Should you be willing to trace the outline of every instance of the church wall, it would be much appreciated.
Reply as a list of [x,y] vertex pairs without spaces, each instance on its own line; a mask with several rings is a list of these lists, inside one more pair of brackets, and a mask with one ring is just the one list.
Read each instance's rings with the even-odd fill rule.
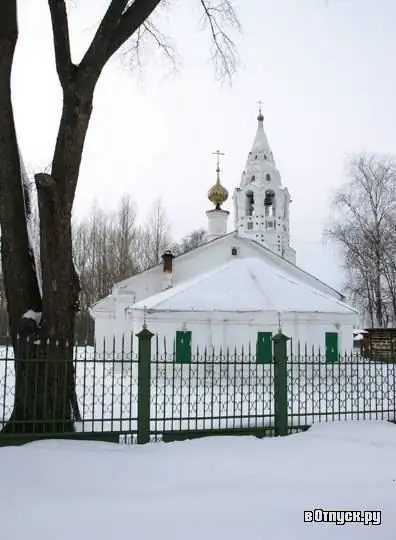
[[[238,248],[238,257],[259,257],[264,259],[275,267],[283,270],[298,279],[338,299],[340,295],[330,287],[316,279],[297,267],[283,260],[269,250],[255,243],[234,236],[230,234],[225,237],[182,256],[174,258],[172,282],[174,286],[198,275],[209,271],[231,259],[231,250],[234,246]],[[163,268],[162,264],[145,272],[131,277],[115,287],[112,295],[117,304],[122,303],[124,307],[128,307],[139,301],[161,292],[164,278]],[[125,324],[122,320],[120,324]]]
[[[158,335],[159,353],[164,354],[165,350],[172,352],[176,331],[192,331],[192,353],[196,354],[197,348],[202,355],[206,347],[208,353],[214,349],[216,354],[220,354],[220,348],[224,355],[228,349],[232,357],[236,348],[237,354],[241,354],[242,348],[247,355],[250,346],[251,353],[255,354],[256,341],[258,332],[271,332],[275,335],[278,331],[279,325],[279,315],[275,312],[249,313],[177,313],[165,312],[167,313],[148,314],[145,320],[149,330]],[[352,315],[289,313],[281,315],[281,325],[283,333],[292,339],[291,344],[294,354],[298,354],[300,341],[300,354],[304,354],[306,343],[309,355],[313,346],[316,354],[325,354],[325,332],[337,332],[339,337],[339,353],[352,352],[353,342],[353,326],[356,318]],[[138,333],[141,329],[143,322],[143,314],[139,312],[130,314],[134,333]],[[137,352],[137,340],[133,347]],[[155,343],[153,339],[153,349]]]
[[110,312],[103,312],[95,314],[95,339],[96,347],[97,351],[102,351],[105,346],[105,350],[112,350],[113,346],[113,342],[115,327],[115,314]]

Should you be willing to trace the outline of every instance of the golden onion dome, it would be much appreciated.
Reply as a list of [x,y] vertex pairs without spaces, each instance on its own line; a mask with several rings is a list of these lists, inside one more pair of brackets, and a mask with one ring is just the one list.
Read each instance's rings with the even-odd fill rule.
[[208,198],[211,203],[215,205],[216,209],[220,209],[221,205],[228,199],[229,194],[226,188],[221,185],[220,178],[220,170],[218,166],[216,170],[217,175],[217,179],[216,184],[209,189],[208,194]]

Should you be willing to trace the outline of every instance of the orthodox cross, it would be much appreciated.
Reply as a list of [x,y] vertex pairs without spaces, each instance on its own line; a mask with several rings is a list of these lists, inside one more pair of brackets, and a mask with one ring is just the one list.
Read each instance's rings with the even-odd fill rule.
[[259,104],[259,113],[262,114],[262,101],[260,100],[256,103]]
[[220,162],[220,156],[224,156],[225,154],[221,152],[218,149],[217,151],[212,153],[213,155],[217,155],[217,171],[220,171],[220,166],[219,168]]

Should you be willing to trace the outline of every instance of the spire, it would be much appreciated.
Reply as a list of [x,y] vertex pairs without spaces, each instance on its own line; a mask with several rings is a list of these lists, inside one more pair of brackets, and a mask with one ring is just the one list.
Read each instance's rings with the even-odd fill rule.
[[260,100],[257,102],[259,106],[259,112],[257,117],[258,123],[259,126],[263,124],[264,118],[263,114],[262,113],[262,103]]
[[264,129],[264,116],[262,110],[262,102],[258,101],[259,108],[257,118],[257,128],[254,140],[250,151],[247,158],[240,185],[240,189],[245,188],[247,184],[254,183],[267,186],[268,177],[280,185],[280,178],[275,163],[272,152],[267,139]]
[[216,209],[221,209],[221,205],[228,199],[228,191],[221,185],[220,178],[220,156],[225,154],[218,150],[212,154],[217,155],[216,180],[216,184],[208,191],[208,197],[209,201],[213,203]]
[[257,118],[258,124],[255,138],[252,147],[251,154],[259,152],[262,153],[266,160],[272,160],[272,153],[270,149],[268,141],[264,129],[264,117],[262,113],[262,102],[258,100],[259,110]]

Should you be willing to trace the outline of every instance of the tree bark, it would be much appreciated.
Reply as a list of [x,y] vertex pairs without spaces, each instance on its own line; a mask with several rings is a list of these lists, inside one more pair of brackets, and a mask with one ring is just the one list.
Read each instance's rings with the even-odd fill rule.
[[64,87],[63,108],[49,181],[43,183],[41,175],[36,175],[36,180],[40,217],[40,250],[43,296],[42,305],[41,340],[47,343],[45,354],[55,364],[51,388],[67,389],[66,392],[56,393],[53,398],[55,416],[62,421],[55,426],[58,431],[74,430],[70,424],[72,411],[76,420],[81,419],[76,398],[73,356],[75,317],[79,307],[80,284],[73,261],[71,214],[85,139],[92,110],[93,86],[86,81],[72,76],[67,87]]
[[61,363],[48,361],[52,352],[45,341],[38,342],[40,330],[34,320],[22,317],[27,311],[42,312],[42,303],[34,257],[29,240],[28,228],[26,214],[28,192],[23,187],[21,177],[21,163],[14,120],[11,96],[11,71],[18,34],[16,1],[0,2],[0,101],[2,109],[0,117],[0,202],[1,246],[2,263],[9,321],[15,360],[15,371],[14,406],[11,416],[1,434],[73,431],[71,413],[73,404],[75,411],[73,366],[70,362],[66,368]]
[[15,399],[13,412],[10,420],[4,431],[24,431],[32,429],[25,409],[32,409],[34,400],[34,382],[28,362],[22,359],[33,356],[33,351],[28,350],[33,342],[36,329],[29,320],[21,317],[29,310],[41,312],[41,298],[38,284],[34,258],[29,241],[25,211],[25,198],[28,194],[23,189],[21,178],[21,164],[16,134],[11,97],[11,71],[18,34],[16,1],[0,2],[0,101],[1,105],[0,126],[0,212],[2,265],[11,336],[15,358]]
[[0,209],[1,231],[1,245],[4,279],[13,345],[17,346],[16,337],[20,330],[21,317],[28,309],[41,312],[41,300],[33,254],[30,249],[25,210],[24,193],[21,180],[21,165],[15,127],[11,97],[11,71],[18,34],[16,5],[15,1],[0,2],[0,101],[1,105],[0,126]]
[[42,276],[43,306],[42,328],[43,336],[49,338],[51,343],[55,338],[65,349],[66,357],[69,358],[74,339],[74,327],[75,315],[78,310],[80,285],[73,261],[71,215],[84,144],[92,110],[93,86],[83,79],[75,76],[64,91],[63,108],[51,171],[52,182],[45,184],[40,181],[39,175],[36,176],[36,182],[40,215],[40,249]]

